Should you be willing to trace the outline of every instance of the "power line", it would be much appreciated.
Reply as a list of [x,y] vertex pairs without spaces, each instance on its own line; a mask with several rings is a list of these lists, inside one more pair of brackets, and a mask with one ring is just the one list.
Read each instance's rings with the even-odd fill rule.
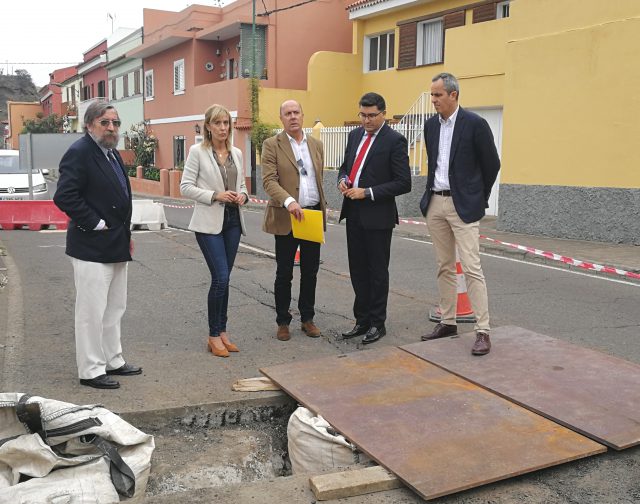
[[270,11],[266,11],[262,13],[257,14],[257,16],[262,17],[267,16],[267,18],[270,14],[282,11],[292,9],[315,1],[317,0],[308,0],[286,7],[274,9]]

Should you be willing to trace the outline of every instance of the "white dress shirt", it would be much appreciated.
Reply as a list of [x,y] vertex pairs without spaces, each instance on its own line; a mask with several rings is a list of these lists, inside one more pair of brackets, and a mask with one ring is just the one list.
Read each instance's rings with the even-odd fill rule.
[[[303,140],[299,143],[287,133],[288,138],[295,158],[298,164],[297,168],[300,173],[299,203],[302,208],[314,206],[320,203],[320,198],[315,175],[315,171],[308,146],[307,135],[303,131]],[[285,208],[296,199],[289,197],[284,202]],[[303,167],[306,172],[306,176],[302,174]],[[299,160],[302,160],[302,168],[299,164]]]
[[459,109],[459,105],[453,114],[445,120],[440,116],[438,117],[441,126],[439,140],[437,164],[433,188],[434,191],[439,191],[450,190],[449,175],[449,167],[452,138]]

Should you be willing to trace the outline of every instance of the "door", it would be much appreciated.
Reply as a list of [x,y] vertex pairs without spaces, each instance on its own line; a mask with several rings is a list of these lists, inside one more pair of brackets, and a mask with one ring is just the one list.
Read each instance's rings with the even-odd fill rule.
[[[485,108],[483,109],[469,109],[485,119],[488,123],[491,129],[498,154],[501,159],[502,129],[502,120],[503,112],[502,108]],[[500,173],[499,173],[492,189],[489,201],[489,207],[486,211],[487,215],[497,216],[498,212],[498,200]]]

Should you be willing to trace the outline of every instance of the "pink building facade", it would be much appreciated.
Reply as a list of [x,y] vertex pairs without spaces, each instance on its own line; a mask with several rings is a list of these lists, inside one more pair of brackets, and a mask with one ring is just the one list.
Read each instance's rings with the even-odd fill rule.
[[127,53],[128,57],[142,58],[144,69],[144,117],[159,140],[156,156],[156,167],[169,169],[182,167],[190,146],[202,139],[204,112],[212,103],[222,104],[230,110],[234,124],[234,144],[245,153],[245,172],[249,177],[251,170],[249,155],[251,118],[250,77],[254,71],[259,78],[261,87],[304,90],[307,85],[307,65],[312,54],[319,51],[351,52],[352,29],[342,0],[314,2],[288,9],[297,2],[278,3],[279,9],[265,13],[263,7],[257,12],[254,39],[252,21],[252,1],[238,0],[222,8],[193,5],[178,13],[144,9],[144,44]]
[[42,111],[45,117],[54,114],[61,116],[66,115],[66,107],[62,104],[65,100],[62,94],[62,90],[60,83],[73,76],[78,72],[75,66],[71,66],[65,68],[57,69],[50,73],[50,82],[40,90]]

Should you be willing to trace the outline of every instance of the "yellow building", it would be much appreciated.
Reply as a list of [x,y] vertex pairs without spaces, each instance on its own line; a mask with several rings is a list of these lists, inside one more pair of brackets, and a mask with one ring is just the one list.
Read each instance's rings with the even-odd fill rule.
[[[563,237],[640,244],[640,172],[636,143],[640,135],[640,58],[640,1],[564,0],[516,0],[473,2],[461,0],[359,0],[346,8],[353,25],[353,54],[317,53],[309,60],[307,90],[266,89],[261,93],[260,109],[263,120],[276,123],[279,103],[286,98],[296,98],[303,103],[308,127],[319,118],[325,126],[339,126],[356,119],[358,97],[371,90],[382,94],[387,102],[387,117],[400,119],[413,111],[415,101],[426,98],[432,76],[444,70],[460,78],[460,104],[484,116],[491,125],[503,163],[498,187],[494,188],[493,212],[498,214],[498,227],[503,230]],[[414,184],[414,193],[422,190],[421,184]]]

